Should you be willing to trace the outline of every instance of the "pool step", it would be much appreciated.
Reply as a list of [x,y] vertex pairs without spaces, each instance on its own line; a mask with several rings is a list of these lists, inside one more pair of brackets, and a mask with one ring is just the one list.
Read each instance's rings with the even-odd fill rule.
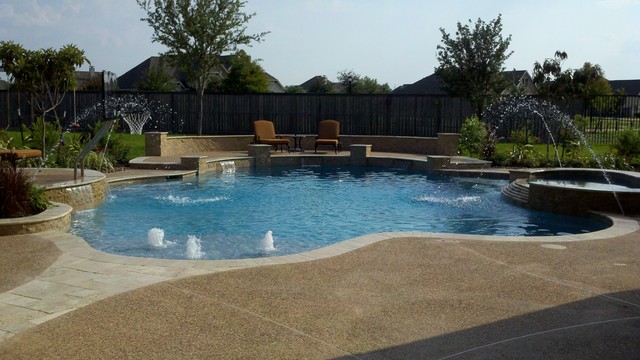
[[529,200],[529,187],[527,182],[523,179],[519,179],[512,182],[508,185],[502,188],[501,193],[511,201],[523,205],[527,205]]

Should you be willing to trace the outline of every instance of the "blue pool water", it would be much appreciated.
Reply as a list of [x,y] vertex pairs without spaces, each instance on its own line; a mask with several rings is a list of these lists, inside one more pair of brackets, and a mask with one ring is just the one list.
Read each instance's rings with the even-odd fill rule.
[[[187,250],[197,239],[199,244],[195,258],[210,259],[233,259],[291,254],[306,251],[365,234],[390,231],[410,231],[497,235],[556,235],[594,231],[608,226],[592,219],[561,216],[529,210],[513,205],[504,200],[499,191],[508,182],[496,180],[452,177],[394,169],[362,167],[282,167],[242,169],[233,174],[213,174],[190,179],[117,186],[111,189],[106,202],[97,208],[74,213],[71,232],[82,237],[97,250],[124,255],[177,259],[194,258],[193,248]],[[150,229],[160,229],[164,234],[161,244],[150,242]],[[267,231],[272,231],[274,251],[265,250],[264,239]]]

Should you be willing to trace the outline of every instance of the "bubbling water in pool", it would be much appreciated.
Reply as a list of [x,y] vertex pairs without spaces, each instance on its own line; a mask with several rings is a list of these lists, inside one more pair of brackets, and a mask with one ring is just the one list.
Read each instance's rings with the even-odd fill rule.
[[148,243],[154,248],[162,249],[175,244],[174,242],[168,241],[164,239],[165,234],[163,229],[157,228],[153,228],[148,231]]
[[189,259],[200,259],[206,254],[202,250],[201,239],[193,235],[189,235],[188,238],[186,248],[186,257]]
[[269,231],[267,231],[263,239],[262,240],[262,249],[266,252],[271,252],[275,250],[273,237],[272,232],[270,229]]

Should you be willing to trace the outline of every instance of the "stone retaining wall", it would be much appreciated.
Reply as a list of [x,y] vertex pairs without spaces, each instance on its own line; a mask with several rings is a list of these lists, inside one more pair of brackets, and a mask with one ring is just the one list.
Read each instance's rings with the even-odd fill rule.
[[[168,136],[168,133],[160,132],[145,133],[145,156],[176,156],[188,154],[217,151],[248,151],[248,145],[252,143],[253,135],[205,136]],[[365,144],[372,145],[372,152],[388,152],[452,156],[457,155],[459,138],[459,134],[442,133],[435,137],[411,137],[348,135],[341,135],[340,139],[343,150],[348,150],[352,144]],[[302,148],[306,150],[314,150],[315,135],[305,135],[301,142]],[[289,137],[293,147],[293,137]],[[282,136],[286,138],[287,134]]]
[[107,188],[106,177],[104,177],[96,181],[74,185],[76,184],[49,188],[45,189],[45,196],[48,201],[55,202],[64,203],[72,206],[75,211],[84,210],[93,208],[103,202],[106,197]]
[[254,140],[252,135],[207,136],[173,136],[169,137],[167,132],[154,132],[150,133],[145,133],[145,156],[176,156],[196,153],[218,151],[246,151],[249,144]]
[[42,213],[27,217],[3,219],[0,219],[0,236],[25,234],[29,234],[53,230],[67,231],[70,227],[72,207],[66,204],[54,202]]

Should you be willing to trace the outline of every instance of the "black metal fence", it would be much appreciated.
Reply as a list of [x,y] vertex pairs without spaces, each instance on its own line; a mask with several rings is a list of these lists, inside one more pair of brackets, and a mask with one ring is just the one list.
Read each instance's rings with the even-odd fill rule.
[[[465,119],[473,114],[467,100],[447,96],[405,95],[283,94],[249,94],[241,95],[219,94],[207,94],[204,98],[203,134],[251,134],[253,121],[260,119],[273,120],[277,133],[315,133],[318,121],[325,119],[335,119],[341,121],[341,133],[356,135],[429,136],[444,132],[458,132]],[[611,143],[619,131],[628,128],[640,128],[640,96],[603,96],[560,106],[572,118],[579,113],[583,120],[582,129],[592,143]],[[196,134],[198,130],[198,96],[192,93],[139,93],[152,104],[162,105],[164,113],[155,116],[145,127],[145,131],[167,131],[171,133]],[[0,127],[18,129],[20,122],[17,109],[21,108],[22,122],[28,125],[34,121],[36,115],[25,97],[9,91],[0,91]],[[88,108],[94,107],[103,100],[101,92],[79,92],[68,94],[56,112],[63,126],[69,126]],[[111,97],[132,96],[126,92],[108,93],[107,103]],[[102,119],[94,117],[90,119],[81,119],[81,124],[92,123]]]
[[555,121],[556,119],[541,121],[539,119],[548,114],[542,111],[542,116],[534,114],[534,111],[519,113],[517,117],[506,116],[506,120],[501,122],[495,134],[500,138],[510,138],[515,131],[525,130],[530,134],[538,138],[543,142],[550,142],[564,136],[571,136],[574,130],[578,130],[589,144],[610,144],[614,142],[620,132],[626,129],[640,129],[640,96],[597,96],[587,99],[577,99],[567,103],[558,103],[554,104],[562,114],[570,120],[570,128],[563,125],[564,121]]

